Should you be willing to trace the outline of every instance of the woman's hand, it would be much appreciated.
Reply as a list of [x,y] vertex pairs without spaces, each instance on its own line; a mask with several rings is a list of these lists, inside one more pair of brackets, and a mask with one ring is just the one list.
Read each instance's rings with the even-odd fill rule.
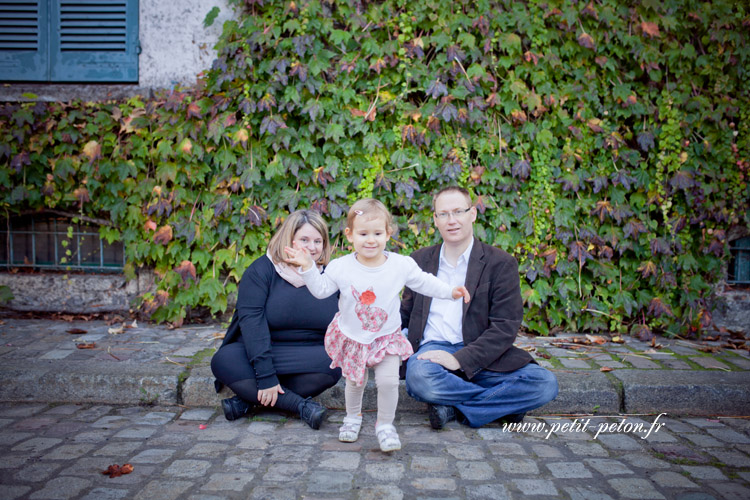
[[457,299],[461,297],[464,297],[464,301],[465,303],[469,303],[470,299],[470,295],[468,291],[465,287],[466,286],[458,286],[453,289],[452,294],[453,299]]
[[276,386],[270,388],[264,389],[258,391],[257,398],[260,404],[264,406],[275,406],[279,394],[284,394],[284,392],[280,385],[277,384]]
[[314,264],[311,255],[307,249],[299,246],[296,242],[293,242],[294,248],[291,248],[285,245],[284,250],[288,254],[287,262],[294,265],[301,267],[303,271],[309,270]]

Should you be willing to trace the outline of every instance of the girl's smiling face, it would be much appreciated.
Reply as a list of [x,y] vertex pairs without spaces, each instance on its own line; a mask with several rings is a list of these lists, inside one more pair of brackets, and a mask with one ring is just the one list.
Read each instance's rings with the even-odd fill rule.
[[310,223],[305,223],[295,232],[292,242],[292,247],[296,244],[301,248],[306,248],[310,254],[313,261],[316,263],[321,256],[323,249],[323,237]]
[[385,219],[381,217],[367,218],[364,216],[357,216],[354,220],[353,228],[345,227],[345,234],[348,240],[353,246],[356,253],[357,260],[364,265],[370,267],[376,267],[382,264],[386,258],[384,252],[387,242],[392,234],[388,231]]

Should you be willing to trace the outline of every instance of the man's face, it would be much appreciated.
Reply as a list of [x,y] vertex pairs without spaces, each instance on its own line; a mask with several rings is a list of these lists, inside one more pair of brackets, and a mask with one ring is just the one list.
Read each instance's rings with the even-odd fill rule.
[[440,195],[435,202],[435,210],[433,216],[434,221],[445,243],[456,244],[468,243],[473,237],[473,223],[476,219],[476,208],[471,206],[470,201],[462,193],[450,191]]

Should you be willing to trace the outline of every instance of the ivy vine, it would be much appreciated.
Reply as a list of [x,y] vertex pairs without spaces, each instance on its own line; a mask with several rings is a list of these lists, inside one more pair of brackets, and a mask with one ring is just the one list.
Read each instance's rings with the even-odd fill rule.
[[750,14],[744,4],[730,1],[590,2],[483,0],[376,0],[230,0],[238,16],[224,25],[216,59],[195,88],[174,89],[151,99],[139,97],[114,102],[24,103],[0,105],[0,196],[7,212],[62,208],[111,221],[101,235],[125,243],[129,273],[139,266],[153,266],[159,278],[158,290],[141,298],[142,311],[158,321],[180,322],[195,306],[222,313],[245,267],[263,252],[273,230],[289,211],[310,206],[329,218],[336,247],[343,250],[343,215],[356,197],[375,196],[392,208],[400,228],[393,247],[404,253],[438,240],[431,222],[430,193],[454,182],[470,189],[478,203],[477,237],[515,255],[520,261],[527,330],[542,334],[558,330],[685,334],[710,326],[731,227],[750,224],[748,104]]

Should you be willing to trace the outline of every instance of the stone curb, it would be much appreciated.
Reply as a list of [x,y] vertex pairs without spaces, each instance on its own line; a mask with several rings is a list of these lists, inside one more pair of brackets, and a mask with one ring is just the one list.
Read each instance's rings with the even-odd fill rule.
[[[181,366],[158,363],[115,365],[105,362],[32,362],[15,360],[0,365],[0,400],[54,403],[86,402],[110,404],[143,404],[182,405],[190,407],[218,407],[221,398],[231,396],[231,391],[225,389],[219,394],[214,393],[213,376],[208,366],[201,366],[188,370]],[[616,370],[607,375],[590,370],[574,372],[553,370],[557,374],[560,390],[556,400],[531,413],[539,415],[550,414],[575,414],[658,413],[702,415],[750,415],[750,372],[673,371],[665,370]],[[344,381],[340,380],[338,384],[315,399],[330,408],[344,409]],[[399,409],[405,411],[425,411],[426,405],[413,399],[406,393],[405,384],[401,380]],[[363,403],[363,409],[375,409],[377,392],[374,382],[370,379]]]
[[[210,351],[220,344],[221,325],[191,326],[172,330],[156,325],[139,326],[113,333],[104,321],[80,322],[8,319],[0,322],[0,400],[48,403],[152,404],[219,408],[220,399],[232,395],[228,389],[217,395],[213,385],[214,379],[209,366]],[[722,339],[697,342],[662,339],[657,347],[629,338],[625,345],[607,344],[584,348],[572,343],[574,335],[561,335],[555,339],[519,337],[519,346],[530,351],[541,365],[550,369],[558,376],[559,394],[555,400],[531,413],[536,415],[565,414],[669,413],[676,415],[750,415],[750,353],[725,349]],[[344,409],[344,380],[315,399],[332,409]],[[399,410],[423,412],[427,407],[409,396],[401,381]],[[378,394],[371,376],[363,403],[365,409],[374,411]],[[96,349],[75,349],[78,338],[96,343]]]
[[52,363],[20,361],[14,360],[0,365],[0,401],[14,401],[56,403],[154,404],[173,405],[178,403],[180,375],[185,370],[181,367],[158,363],[130,364],[123,366],[105,362],[58,362]]

